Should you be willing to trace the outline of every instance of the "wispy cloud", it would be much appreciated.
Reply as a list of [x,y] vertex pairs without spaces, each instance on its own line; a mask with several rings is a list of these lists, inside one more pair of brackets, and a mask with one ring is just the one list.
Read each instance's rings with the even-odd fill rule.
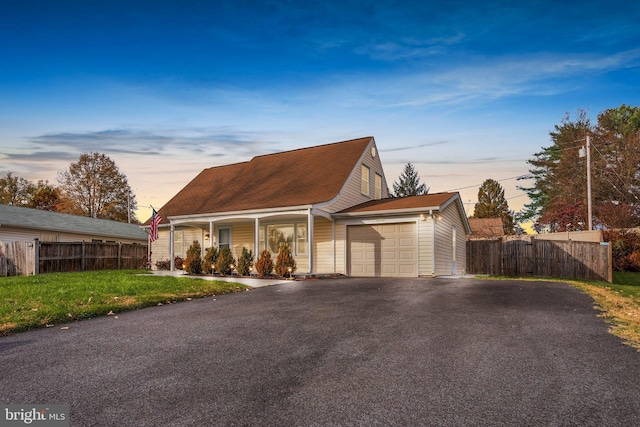
[[445,54],[449,46],[457,44],[464,40],[464,35],[461,33],[457,33],[447,37],[435,37],[423,40],[412,38],[406,38],[396,41],[388,41],[377,43],[372,43],[366,44],[356,49],[355,53],[361,55],[365,55],[377,60],[392,61],[423,58],[432,56]]
[[75,152],[89,152],[96,151],[106,153],[117,153],[134,155],[157,156],[178,152],[197,153],[206,156],[221,157],[231,153],[251,152],[270,141],[265,141],[257,134],[249,132],[236,132],[225,129],[212,130],[196,128],[177,130],[166,130],[162,132],[155,132],[142,130],[120,129],[114,129],[92,132],[70,132],[47,134],[29,138],[34,150],[33,157],[47,152],[43,148],[52,146],[65,148]]
[[395,152],[416,149],[446,144],[449,142],[447,141],[435,141],[437,142],[433,142],[427,143],[411,146],[392,148],[380,150],[382,152]]
[[441,71],[431,71],[400,76],[394,81],[390,79],[386,85],[380,84],[373,86],[370,81],[365,84],[382,89],[370,95],[392,107],[407,107],[425,105],[457,104],[473,102],[481,102],[522,95],[543,96],[569,92],[579,86],[579,79],[627,68],[640,67],[640,48],[607,55],[597,54],[555,54],[543,53],[532,55],[491,58],[468,58],[472,65],[452,65]]

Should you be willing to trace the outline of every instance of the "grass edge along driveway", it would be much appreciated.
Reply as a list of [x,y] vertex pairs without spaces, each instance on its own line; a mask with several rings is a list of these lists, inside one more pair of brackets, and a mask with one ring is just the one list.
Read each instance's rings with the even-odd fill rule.
[[101,271],[45,274],[36,276],[0,277],[0,336],[42,327],[50,327],[63,323],[107,315],[115,315],[120,312],[191,299],[247,290],[247,286],[237,283],[172,276],[157,276],[148,274],[143,270],[107,270]]

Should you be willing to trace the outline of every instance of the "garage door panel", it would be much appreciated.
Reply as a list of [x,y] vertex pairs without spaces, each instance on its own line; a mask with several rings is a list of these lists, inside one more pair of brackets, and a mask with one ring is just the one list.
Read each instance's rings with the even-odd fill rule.
[[408,248],[412,248],[413,249],[415,245],[415,239],[412,235],[412,237],[404,237],[399,239],[398,242],[398,247]]
[[398,259],[404,262],[408,261],[412,261],[415,260],[415,252],[413,251],[409,251],[405,250],[403,251],[399,251],[398,254]]
[[348,254],[350,258],[350,274],[356,276],[376,276],[397,277],[402,276],[417,277],[416,268],[416,240],[415,223],[399,223],[397,224],[384,224],[353,226],[348,226]]
[[402,233],[413,233],[415,229],[415,224],[413,223],[401,223],[403,224],[398,224],[399,232]]

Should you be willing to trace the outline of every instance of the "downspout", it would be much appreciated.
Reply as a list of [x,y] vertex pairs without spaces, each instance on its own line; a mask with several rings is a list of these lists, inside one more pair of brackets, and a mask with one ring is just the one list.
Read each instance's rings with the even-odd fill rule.
[[335,220],[332,219],[332,269],[333,269],[332,273],[335,274],[336,272],[336,251],[335,230]]
[[174,244],[174,235],[175,227],[172,223],[170,226],[169,246],[170,258],[170,271],[175,271],[175,265]]
[[430,210],[430,214],[432,225],[432,237],[431,241],[432,247],[432,269],[431,273],[434,277],[436,274],[436,243],[435,245],[436,237],[436,220],[435,216]]

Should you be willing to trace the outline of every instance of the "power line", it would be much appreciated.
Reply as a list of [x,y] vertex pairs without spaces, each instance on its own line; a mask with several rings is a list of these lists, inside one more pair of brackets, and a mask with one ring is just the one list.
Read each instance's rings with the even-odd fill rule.
[[[508,178],[501,179],[495,181],[500,182],[515,179],[530,179],[534,178],[530,175],[518,175],[520,176],[516,176]],[[447,192],[459,191],[460,190],[477,187],[479,187],[483,184],[474,184],[476,185],[472,185],[464,187],[447,190]]]

